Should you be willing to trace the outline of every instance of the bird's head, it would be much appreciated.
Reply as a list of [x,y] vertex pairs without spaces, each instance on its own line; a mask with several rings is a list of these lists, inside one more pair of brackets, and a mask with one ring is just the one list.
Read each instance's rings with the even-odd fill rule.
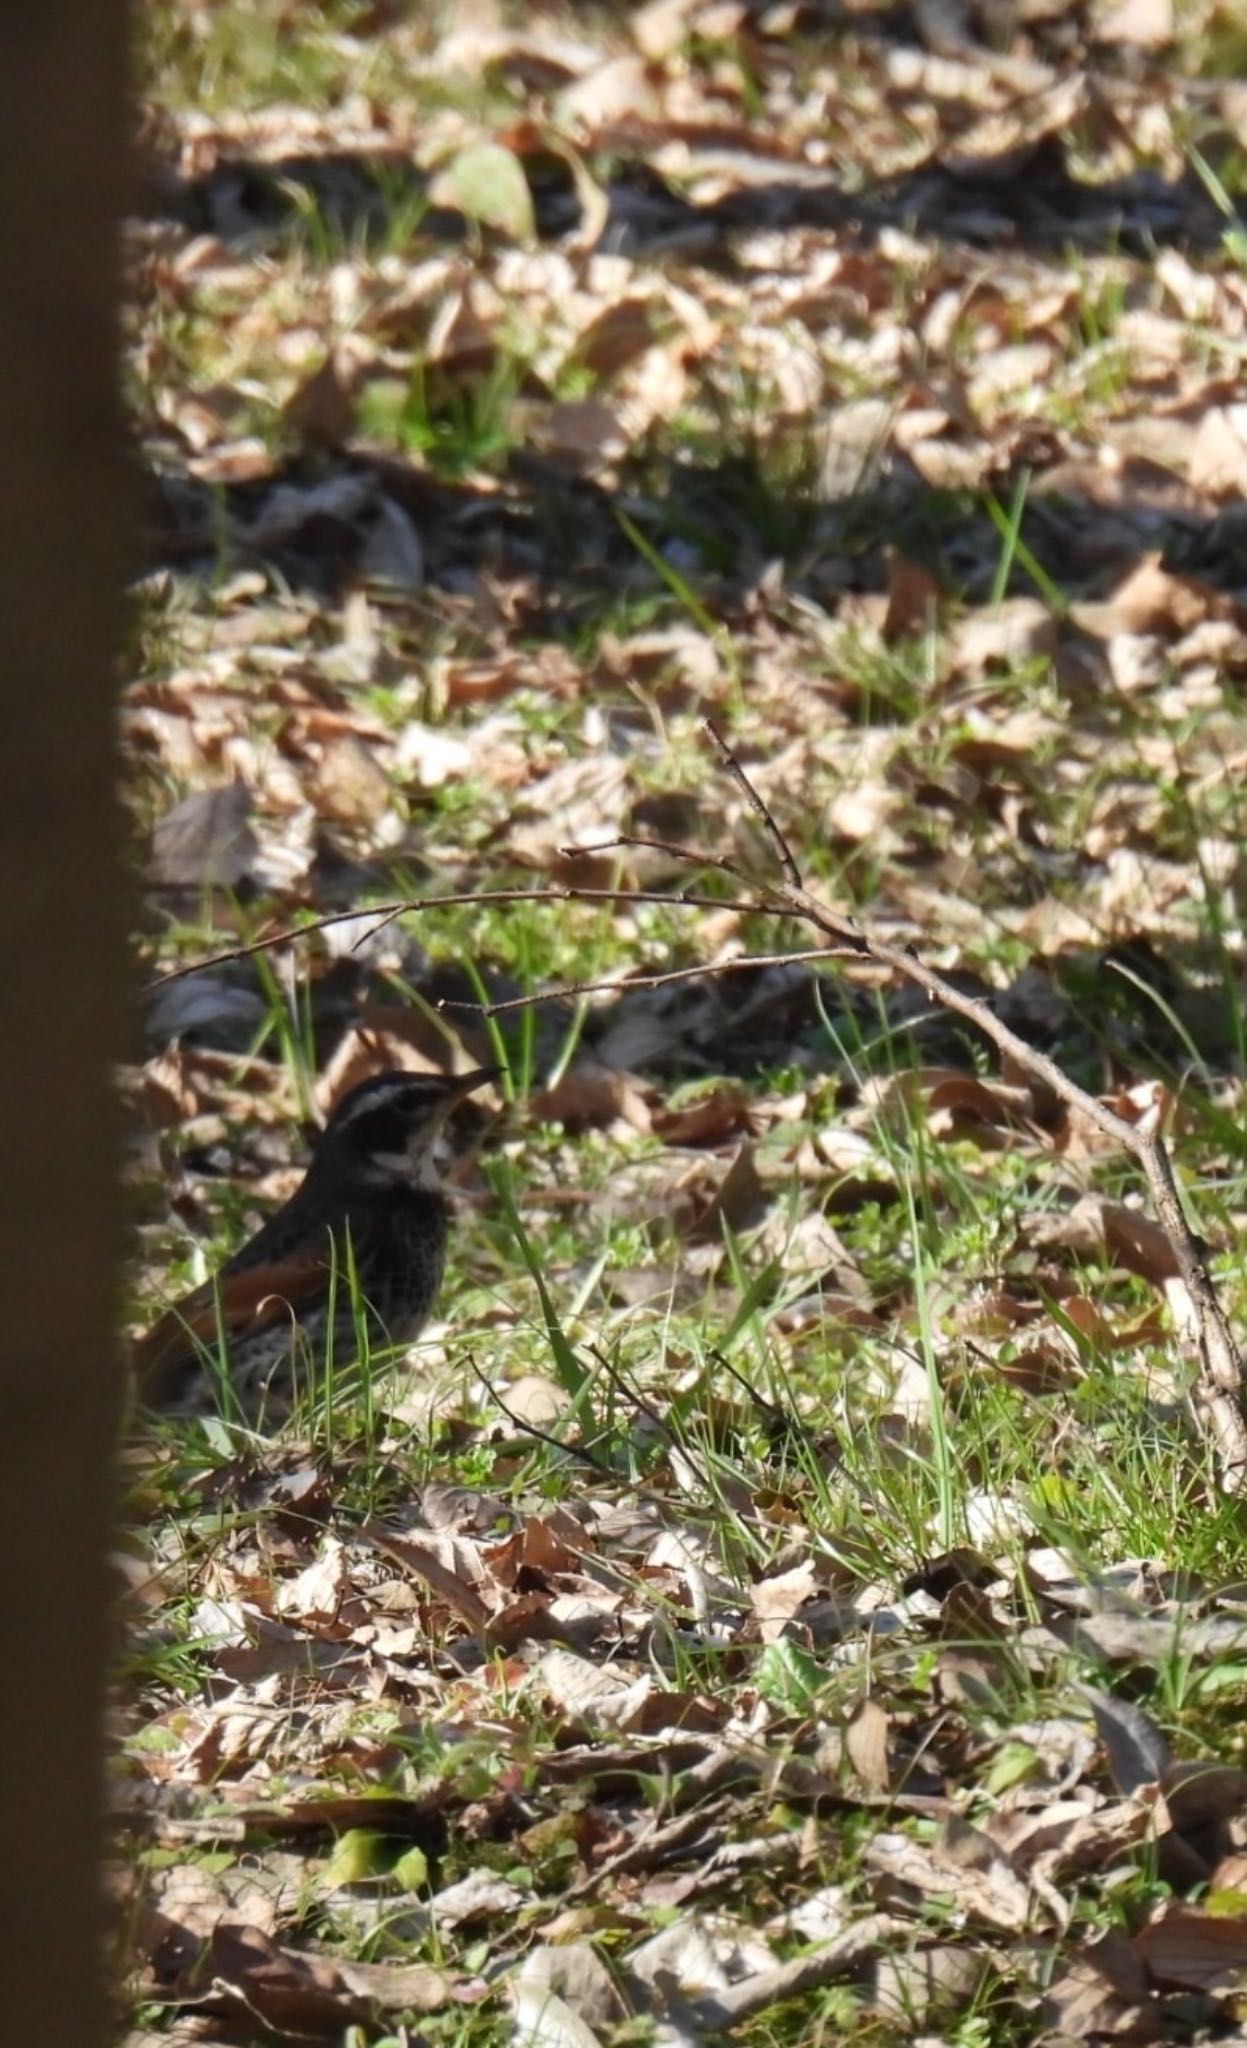
[[375,1076],[352,1089],[338,1102],[317,1142],[311,1169],[317,1175],[330,1171],[336,1176],[345,1175],[355,1184],[370,1187],[436,1187],[438,1180],[433,1150],[447,1116],[459,1102],[500,1075],[498,1068],[485,1067],[454,1077],[397,1071]]

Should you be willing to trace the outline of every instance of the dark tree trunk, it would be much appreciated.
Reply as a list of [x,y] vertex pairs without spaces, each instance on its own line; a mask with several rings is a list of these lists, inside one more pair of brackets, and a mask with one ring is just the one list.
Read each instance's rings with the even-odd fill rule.
[[123,568],[124,489],[115,390],[126,22],[122,0],[47,0],[6,8],[0,43],[0,1151],[5,1285],[0,1313],[0,1605],[4,1646],[0,1693],[0,1871],[0,2040],[47,2048],[96,2048],[109,2037],[101,1958],[99,1858],[102,1800],[102,1731],[108,1626],[107,1561],[121,1373],[114,1336],[119,1230],[110,1068],[119,1051],[123,948],[114,738],[114,697]]

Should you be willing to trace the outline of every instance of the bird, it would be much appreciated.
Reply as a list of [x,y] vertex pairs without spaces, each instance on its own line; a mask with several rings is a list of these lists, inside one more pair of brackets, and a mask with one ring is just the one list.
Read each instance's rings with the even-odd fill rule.
[[455,1105],[500,1075],[494,1066],[451,1077],[394,1070],[369,1078],[342,1096],[316,1141],[305,1176],[293,1194],[208,1282],[172,1305],[134,1346],[133,1365],[137,1398],[145,1408],[194,1416],[229,1411],[251,1424],[276,1425],[288,1415],[300,1390],[323,1386],[326,1374],[372,1350],[413,1341],[434,1307],[443,1274],[450,1212],[433,1154],[442,1126]]

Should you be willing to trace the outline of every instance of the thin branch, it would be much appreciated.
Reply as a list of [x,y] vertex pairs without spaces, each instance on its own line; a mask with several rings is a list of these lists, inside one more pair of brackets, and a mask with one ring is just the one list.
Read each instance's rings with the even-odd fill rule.
[[438,1010],[471,1011],[486,1017],[544,1002],[567,1000],[599,992],[620,994],[637,989],[649,989],[730,973],[801,964],[813,961],[860,959],[859,947],[838,946],[812,949],[783,954],[746,955],[648,975],[629,975],[619,979],[555,985],[540,992],[484,1004],[468,999],[442,998],[437,1004]]
[[[772,892],[777,905],[829,938],[844,943],[924,990],[937,1004],[966,1018],[1017,1066],[1042,1083],[1068,1107],[1085,1116],[1135,1160],[1149,1184],[1158,1219],[1172,1247],[1189,1297],[1198,1340],[1201,1378],[1196,1404],[1218,1463],[1222,1485],[1228,1493],[1247,1493],[1247,1409],[1244,1397],[1244,1365],[1209,1266],[1206,1247],[1187,1220],[1171,1160],[1160,1133],[1129,1122],[1075,1083],[1056,1063],[1009,1028],[986,1001],[968,995],[920,959],[910,947],[890,942],[869,925],[846,917],[805,888],[798,869],[796,881],[790,878]],[[712,728],[714,742],[732,777],[765,822],[770,816],[725,739]]]
[[327,914],[234,947],[198,959],[162,973],[147,984],[147,993],[198,973],[293,944],[331,927],[369,917],[377,921],[355,944],[361,945],[400,915],[444,908],[534,902],[564,903],[574,901],[633,904],[638,903],[754,914],[769,908],[765,903],[725,899],[688,891],[679,892],[547,884],[541,887],[465,891],[410,899]]
[[571,1445],[516,1414],[508,1407],[486,1374],[478,1365],[472,1355],[468,1354],[467,1360],[469,1367],[508,1422],[521,1434],[532,1438],[557,1452],[562,1456],[586,1463],[601,1475],[613,1481],[618,1480],[619,1474],[584,1445]]
[[733,751],[713,720],[708,716],[702,719],[703,728],[709,736],[730,776],[742,793],[747,803],[761,821],[770,839],[779,864],[788,885],[798,890],[803,887],[802,874],[788,841],[769,808],[745,772]]
[[644,1416],[661,1436],[673,1447],[678,1447],[678,1440],[664,1419],[640,1393],[636,1391],[596,1344],[587,1344],[587,1349],[616,1390]]
[[572,858],[636,849],[660,852],[682,864],[720,872],[751,887],[753,883],[739,865],[721,856],[713,856],[695,847],[649,835],[621,834],[604,841],[559,847],[560,856]]
[[795,1411],[790,1411],[761,1394],[750,1379],[737,1367],[719,1346],[711,1346],[707,1355],[740,1386],[759,1410],[775,1421],[788,1424],[796,1421]]

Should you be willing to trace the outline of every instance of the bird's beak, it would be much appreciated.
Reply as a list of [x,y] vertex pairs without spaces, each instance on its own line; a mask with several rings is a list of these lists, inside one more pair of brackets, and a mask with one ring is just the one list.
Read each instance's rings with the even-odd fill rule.
[[453,1105],[477,1090],[501,1078],[504,1070],[497,1066],[484,1066],[462,1075],[449,1077],[447,1084],[447,1104]]

